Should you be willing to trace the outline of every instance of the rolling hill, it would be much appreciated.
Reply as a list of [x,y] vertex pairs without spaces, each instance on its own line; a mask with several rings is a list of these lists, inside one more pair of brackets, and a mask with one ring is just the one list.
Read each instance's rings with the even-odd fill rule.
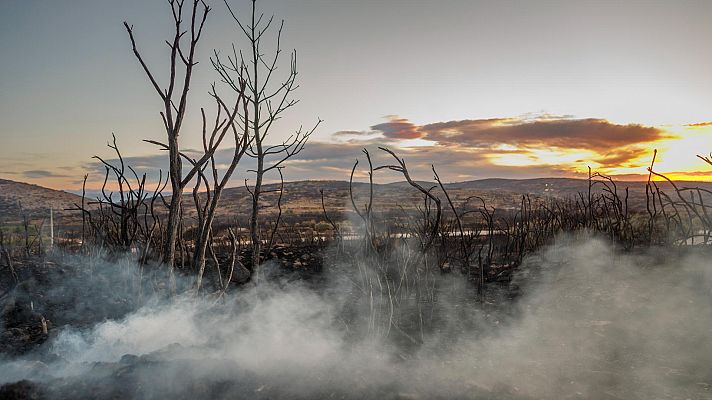
[[63,191],[51,189],[36,185],[8,180],[4,179],[0,179],[0,221],[9,222],[13,222],[22,218],[22,214],[25,213],[32,218],[41,218],[49,215],[49,209],[52,207],[57,215],[68,215],[72,212],[64,210],[70,208],[76,203],[81,203],[81,196]]
[[[482,197],[489,205],[500,209],[518,206],[523,193],[536,197],[571,197],[588,190],[588,181],[581,179],[559,178],[538,178],[534,179],[486,179],[446,184],[446,188],[455,203],[474,195]],[[286,182],[282,202],[283,217],[287,219],[323,219],[320,190],[324,191],[324,202],[329,215],[335,219],[349,218],[353,212],[349,194],[349,181],[326,181],[310,180],[304,181]],[[22,210],[34,218],[47,216],[49,207],[56,209],[56,214],[70,217],[78,213],[64,210],[81,201],[81,196],[74,194],[30,184],[0,179],[0,221],[16,221],[21,218]],[[422,195],[404,181],[385,184],[374,184],[374,212],[386,214],[423,205]],[[245,187],[225,188],[218,213],[218,219],[246,222],[251,206],[250,194]],[[625,197],[625,189],[629,188],[629,204],[631,208],[645,207],[645,182],[616,182],[621,198]],[[278,184],[264,185],[263,206],[263,215],[268,218],[277,212]],[[367,183],[353,182],[356,205],[363,209],[368,200],[369,190]],[[676,182],[681,187],[699,187],[712,191],[712,182]],[[187,216],[194,214],[192,195],[186,194],[185,203]],[[419,182],[425,187],[435,186],[434,182]],[[670,191],[670,184],[659,183],[664,190]],[[596,190],[600,190],[601,186],[595,185]]]

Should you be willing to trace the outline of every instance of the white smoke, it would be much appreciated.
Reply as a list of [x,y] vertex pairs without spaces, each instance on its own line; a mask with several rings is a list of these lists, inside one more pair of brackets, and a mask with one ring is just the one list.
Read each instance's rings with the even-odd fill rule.
[[[51,350],[62,360],[39,371],[18,359],[0,365],[0,382],[31,379],[57,383],[56,378],[80,380],[106,363],[128,362],[133,354],[143,360],[138,374],[143,386],[131,395],[148,398],[166,397],[167,393],[196,393],[212,397],[234,397],[238,387],[242,398],[305,398],[322,397],[383,398],[401,396],[425,398],[608,398],[613,399],[712,398],[712,267],[707,249],[654,249],[638,253],[621,253],[602,240],[590,238],[560,238],[557,242],[525,260],[515,281],[523,295],[515,301],[501,299],[493,304],[477,305],[459,302],[457,297],[441,297],[451,315],[441,316],[442,329],[425,337],[419,348],[406,350],[395,344],[393,338],[359,337],[340,314],[350,298],[344,285],[315,289],[298,284],[269,284],[241,289],[223,305],[190,297],[150,303],[122,319],[102,322],[88,330],[65,329],[51,343]],[[196,381],[227,385],[217,392],[195,385]],[[463,278],[444,275],[459,290],[474,290],[466,285],[454,284]],[[116,383],[115,374],[103,382]]]

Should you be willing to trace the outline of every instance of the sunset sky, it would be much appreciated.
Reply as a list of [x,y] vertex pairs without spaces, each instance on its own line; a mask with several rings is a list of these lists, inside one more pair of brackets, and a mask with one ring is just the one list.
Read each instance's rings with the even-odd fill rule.
[[[319,118],[324,120],[299,158],[287,165],[285,179],[347,179],[352,165],[363,149],[386,145],[401,153],[419,179],[430,179],[429,165],[434,163],[445,179],[455,181],[494,177],[517,178],[582,175],[588,168],[627,179],[641,179],[656,147],[659,151],[656,169],[678,179],[712,180],[712,169],[694,155],[712,152],[712,1],[491,1],[259,0],[261,11],[285,19],[284,47],[299,50],[299,103],[280,123],[272,141],[282,140],[302,124],[310,126]],[[1,0],[0,15],[0,177],[76,191],[85,172],[93,183],[102,179],[91,156],[112,157],[106,143],[114,131],[129,162],[146,172],[164,166],[165,156],[142,139],[162,140],[165,135],[159,114],[161,104],[134,57],[122,21],[133,23],[138,45],[160,80],[166,78],[167,45],[163,42],[171,36],[170,9],[165,0]],[[219,80],[208,59],[214,49],[226,51],[246,44],[221,1],[214,1],[199,52],[188,123],[180,138],[185,149],[199,147],[199,109],[210,104],[207,93],[211,82]],[[248,0],[229,0],[246,17]],[[249,163],[238,170],[235,182],[241,182]],[[396,175],[384,175],[383,180],[395,180]]]

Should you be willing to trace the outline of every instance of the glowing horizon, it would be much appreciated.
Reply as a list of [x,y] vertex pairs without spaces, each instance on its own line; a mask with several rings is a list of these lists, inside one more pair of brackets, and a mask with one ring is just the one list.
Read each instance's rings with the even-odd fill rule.
[[[498,2],[451,0],[446,5],[422,0],[403,2],[355,2],[346,0],[263,1],[263,12],[285,20],[284,48],[299,51],[299,105],[279,123],[273,141],[285,140],[299,125],[309,126],[318,118],[324,119],[302,158],[285,169],[285,179],[346,179],[361,147],[391,146],[415,166],[419,179],[430,179],[429,164],[439,165],[444,179],[455,181],[492,177],[519,178],[556,176],[585,177],[588,168],[627,179],[646,179],[653,149],[659,149],[655,169],[677,179],[712,181],[711,167],[695,156],[712,153],[712,53],[703,51],[712,37],[712,2],[597,3],[580,1],[542,2]],[[94,186],[103,176],[90,157],[114,157],[104,145],[114,131],[125,156],[145,172],[163,166],[162,154],[142,139],[163,140],[165,135],[158,112],[161,104],[133,56],[122,23],[125,19],[134,25],[148,64],[162,70],[171,20],[165,1],[78,0],[69,4],[28,0],[20,2],[0,2],[0,94],[0,178],[29,182],[54,188],[78,190],[85,172]],[[208,59],[213,50],[225,51],[245,44],[220,0],[207,23],[181,142],[184,149],[200,148],[200,107],[210,105],[209,85],[218,79]],[[249,2],[235,1],[236,13],[245,13]],[[238,168],[236,186],[248,166]]]
[[[398,139],[393,137],[394,131],[390,132],[390,138],[385,137],[381,132],[373,129],[360,132],[336,132],[329,141],[315,141],[306,148],[316,147],[314,151],[289,162],[288,169],[294,171],[292,180],[347,180],[353,161],[360,156],[361,147],[377,153],[377,146],[387,146],[397,151],[418,174],[417,178],[427,180],[432,178],[429,173],[429,166],[432,162],[450,182],[489,178],[514,178],[518,176],[500,176],[495,171],[485,176],[467,173],[473,169],[481,168],[483,161],[491,168],[523,170],[538,168],[542,172],[520,177],[527,178],[566,177],[584,179],[590,167],[595,171],[623,181],[644,181],[648,179],[648,171],[654,150],[658,150],[654,170],[673,180],[712,182],[712,168],[696,156],[708,156],[699,149],[704,149],[712,132],[712,124],[705,123],[654,127],[660,131],[660,138],[653,141],[639,143],[615,149],[622,152],[627,160],[619,165],[602,163],[595,160],[605,156],[605,152],[576,148],[549,147],[541,145],[537,147],[506,144],[495,145],[486,150],[459,145],[452,145],[425,138]],[[76,184],[82,176],[43,177],[39,174],[24,181],[52,188],[78,191],[81,187]],[[165,166],[164,154],[155,152],[140,156],[130,156],[125,159],[138,170],[149,173]],[[91,174],[86,189],[99,190],[103,176],[93,163],[88,160],[80,166]],[[242,179],[240,175],[232,186],[239,186]],[[334,158],[328,155],[336,149],[340,151]],[[507,118],[508,124],[518,120],[514,118]],[[653,180],[659,181],[664,179],[653,175]],[[472,158],[468,160],[468,152],[472,154]],[[357,178],[366,177],[356,173]],[[547,121],[561,121],[554,118]],[[12,175],[3,178],[13,179]]]

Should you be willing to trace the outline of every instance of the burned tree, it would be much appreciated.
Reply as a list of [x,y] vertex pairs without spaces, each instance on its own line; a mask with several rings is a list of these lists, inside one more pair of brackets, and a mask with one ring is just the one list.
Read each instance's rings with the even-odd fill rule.
[[[173,39],[166,42],[170,50],[169,64],[170,68],[167,86],[162,88],[137,48],[133,27],[126,22],[123,23],[131,41],[133,54],[137,59],[163,103],[163,109],[160,113],[166,133],[169,162],[169,174],[171,185],[171,195],[167,227],[167,239],[164,245],[164,262],[172,267],[175,261],[175,251],[181,212],[183,191],[187,185],[210,158],[219,143],[208,149],[202,157],[194,163],[184,176],[179,144],[179,137],[187,111],[188,96],[194,68],[198,63],[195,59],[195,52],[203,30],[207,16],[211,9],[201,0],[191,0],[189,9],[185,5],[185,0],[169,0],[175,29]],[[187,15],[189,21],[187,30],[183,20]],[[179,69],[183,70],[180,77]]]
[[[196,289],[200,290],[206,263],[206,251],[211,246],[212,226],[222,192],[248,148],[251,140],[247,123],[248,117],[248,104],[245,95],[245,80],[239,76],[239,87],[238,94],[232,109],[227,106],[214,89],[212,93],[217,105],[216,118],[212,130],[208,132],[205,111],[201,109],[203,129],[203,148],[206,154],[210,151],[215,142],[220,140],[229,131],[233,134],[234,146],[232,158],[221,178],[214,155],[211,155],[209,165],[212,182],[208,180],[202,168],[198,170],[200,176],[194,189],[194,199],[198,216],[198,235],[194,257],[194,265],[198,271]],[[201,183],[205,186],[206,194],[205,204],[201,205],[200,197],[198,193]],[[243,125],[240,130],[235,122],[239,119],[243,119]],[[223,111],[228,115],[221,121],[221,115]],[[230,229],[230,235],[234,243],[234,234]],[[236,256],[233,249],[233,269]],[[243,115],[238,115],[241,109]],[[195,165],[196,161],[190,160]]]
[[299,153],[321,121],[320,119],[311,129],[300,128],[285,140],[278,144],[269,144],[269,140],[272,136],[274,124],[289,109],[299,102],[292,96],[297,87],[297,60],[296,49],[291,52],[288,72],[280,80],[276,73],[281,62],[281,38],[284,22],[281,22],[276,32],[276,45],[273,53],[268,56],[262,45],[265,35],[272,33],[274,17],[265,20],[264,14],[257,15],[256,0],[252,0],[250,20],[241,21],[226,0],[227,8],[241,32],[247,39],[249,47],[244,54],[233,46],[232,54],[224,61],[217,52],[212,63],[224,81],[236,91],[240,90],[236,74],[240,75],[245,71],[247,94],[251,111],[251,117],[245,116],[253,142],[246,153],[256,161],[255,169],[249,171],[255,173],[255,182],[250,191],[252,203],[250,219],[250,230],[252,250],[251,261],[253,277],[260,263],[261,244],[260,219],[261,197],[264,192],[262,187],[266,174],[281,168],[286,161]]
[[[215,120],[209,130],[205,109],[201,107],[202,131],[202,142],[204,155],[208,156],[208,161],[201,166],[198,161],[183,152],[179,152],[180,157],[184,159],[196,169],[197,177],[192,192],[197,215],[197,236],[195,240],[195,250],[193,256],[193,264],[198,274],[196,282],[196,290],[200,289],[206,264],[206,251],[210,249],[213,235],[212,226],[222,193],[229,182],[237,166],[247,150],[251,141],[247,124],[248,114],[248,103],[245,94],[245,78],[239,77],[239,89],[233,105],[229,106],[218,93],[214,85],[210,93],[216,104]],[[232,157],[220,177],[219,164],[215,157],[215,152],[228,134],[232,132],[233,140]],[[168,145],[155,141],[147,141],[159,146],[168,151]],[[203,190],[205,199],[201,201],[201,190]],[[243,120],[242,127],[238,122]],[[209,166],[210,171],[206,172]]]
[[153,190],[148,189],[147,173],[139,175],[134,168],[126,163],[117,143],[116,137],[112,133],[112,140],[106,144],[115,154],[116,160],[106,160],[98,155],[93,157],[105,171],[100,193],[94,200],[86,201],[86,183],[88,173],[83,180],[81,203],[75,203],[69,210],[80,211],[82,216],[81,241],[81,249],[84,250],[87,243],[92,241],[113,250],[142,252],[140,259],[142,264],[148,260],[158,221],[155,207],[157,200],[162,199],[161,193],[168,184],[168,178],[164,179],[162,170],[159,170],[159,177]]
[[[654,163],[654,158],[648,170],[651,175],[660,178],[668,184],[674,194],[669,195],[654,182],[652,183],[655,188],[663,215],[668,224],[673,223],[677,231],[677,244],[698,244],[707,245],[712,243],[712,212],[710,212],[712,199],[712,191],[698,186],[696,187],[680,186],[664,174],[657,172],[653,169]],[[712,166],[712,153],[708,156],[696,155],[699,159]],[[650,178],[648,185],[652,184]],[[670,211],[666,213],[667,207]],[[649,218],[653,219],[654,214]]]

